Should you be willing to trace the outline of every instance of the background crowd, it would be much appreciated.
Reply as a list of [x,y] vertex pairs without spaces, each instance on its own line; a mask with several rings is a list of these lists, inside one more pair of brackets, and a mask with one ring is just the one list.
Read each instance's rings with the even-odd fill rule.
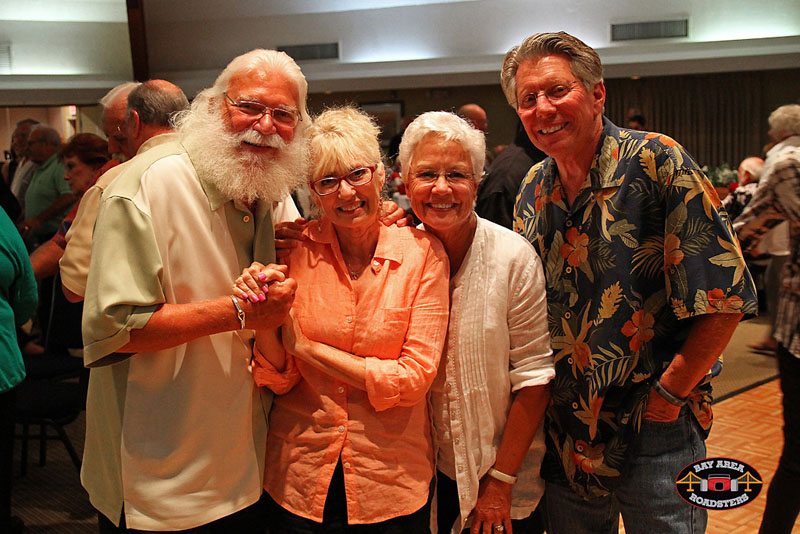
[[668,135],[647,132],[645,116],[635,112],[622,129],[603,116],[606,91],[600,59],[591,47],[564,32],[531,36],[505,55],[500,84],[520,123],[508,146],[487,151],[484,133],[490,120],[479,104],[425,113],[411,120],[383,154],[375,121],[352,105],[309,116],[306,81],[298,65],[284,53],[257,49],[236,58],[190,104],[181,89],[163,79],[117,86],[102,101],[104,138],[81,132],[64,141],[55,129],[28,119],[17,123],[1,182],[3,357],[0,369],[1,529],[22,530],[10,510],[15,390],[25,377],[26,358],[78,350],[88,368],[87,425],[81,479],[98,514],[99,532],[151,531],[308,533],[327,532],[614,532],[622,515],[628,532],[703,532],[707,513],[684,502],[673,489],[680,468],[705,456],[704,440],[712,426],[711,390],[721,353],[741,318],[759,312],[752,272],[764,271],[762,284],[773,322],[771,334],[751,347],[778,356],[784,397],[785,445],[770,491],[761,532],[790,532],[798,513],[800,422],[796,419],[800,344],[800,104],[781,106],[768,117],[772,146],[740,163],[738,188],[722,201],[690,154]]

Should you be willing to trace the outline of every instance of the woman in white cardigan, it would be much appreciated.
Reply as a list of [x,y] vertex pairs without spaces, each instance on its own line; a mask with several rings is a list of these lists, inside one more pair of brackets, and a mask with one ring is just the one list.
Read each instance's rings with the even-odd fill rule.
[[549,398],[549,382],[555,375],[548,331],[544,276],[540,259],[525,238],[475,215],[473,207],[484,163],[485,145],[484,135],[458,116],[444,112],[428,112],[418,117],[405,131],[399,153],[403,177],[414,212],[427,230],[440,238],[450,258],[451,312],[445,351],[430,395],[437,453],[437,500],[439,532],[459,533],[471,523],[471,533],[531,532],[524,520],[531,515],[544,489],[538,472],[544,451],[542,420]]

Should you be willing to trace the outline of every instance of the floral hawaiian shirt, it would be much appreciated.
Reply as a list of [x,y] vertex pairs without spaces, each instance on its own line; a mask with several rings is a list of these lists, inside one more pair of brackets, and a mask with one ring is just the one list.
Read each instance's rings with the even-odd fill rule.
[[[551,335],[556,371],[547,418],[547,451],[541,474],[547,481],[568,482],[582,496],[606,495],[622,474],[641,423],[645,400],[653,382],[669,364],[690,332],[691,317],[712,313],[757,313],[757,302],[754,285],[719,197],[692,157],[675,140],[660,134],[621,129],[604,118],[604,128],[590,172],[572,207],[567,205],[555,162],[550,157],[533,167],[525,178],[515,205],[515,229],[533,244],[544,263]],[[710,375],[691,393],[689,407],[706,433],[711,427]]]

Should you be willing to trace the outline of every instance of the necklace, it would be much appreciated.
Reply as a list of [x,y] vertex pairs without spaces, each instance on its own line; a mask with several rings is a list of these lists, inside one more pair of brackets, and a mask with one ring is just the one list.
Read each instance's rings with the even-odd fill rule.
[[349,272],[349,274],[352,280],[357,280],[360,276],[360,275],[364,268],[364,265],[361,266],[357,268],[353,268],[349,263],[345,262]]

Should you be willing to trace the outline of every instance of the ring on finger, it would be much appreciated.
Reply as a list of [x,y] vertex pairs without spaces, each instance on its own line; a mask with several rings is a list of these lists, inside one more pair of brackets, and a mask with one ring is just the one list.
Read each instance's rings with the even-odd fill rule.
[[504,530],[504,526],[502,525],[495,525],[494,524],[493,529],[495,532],[503,532]]

